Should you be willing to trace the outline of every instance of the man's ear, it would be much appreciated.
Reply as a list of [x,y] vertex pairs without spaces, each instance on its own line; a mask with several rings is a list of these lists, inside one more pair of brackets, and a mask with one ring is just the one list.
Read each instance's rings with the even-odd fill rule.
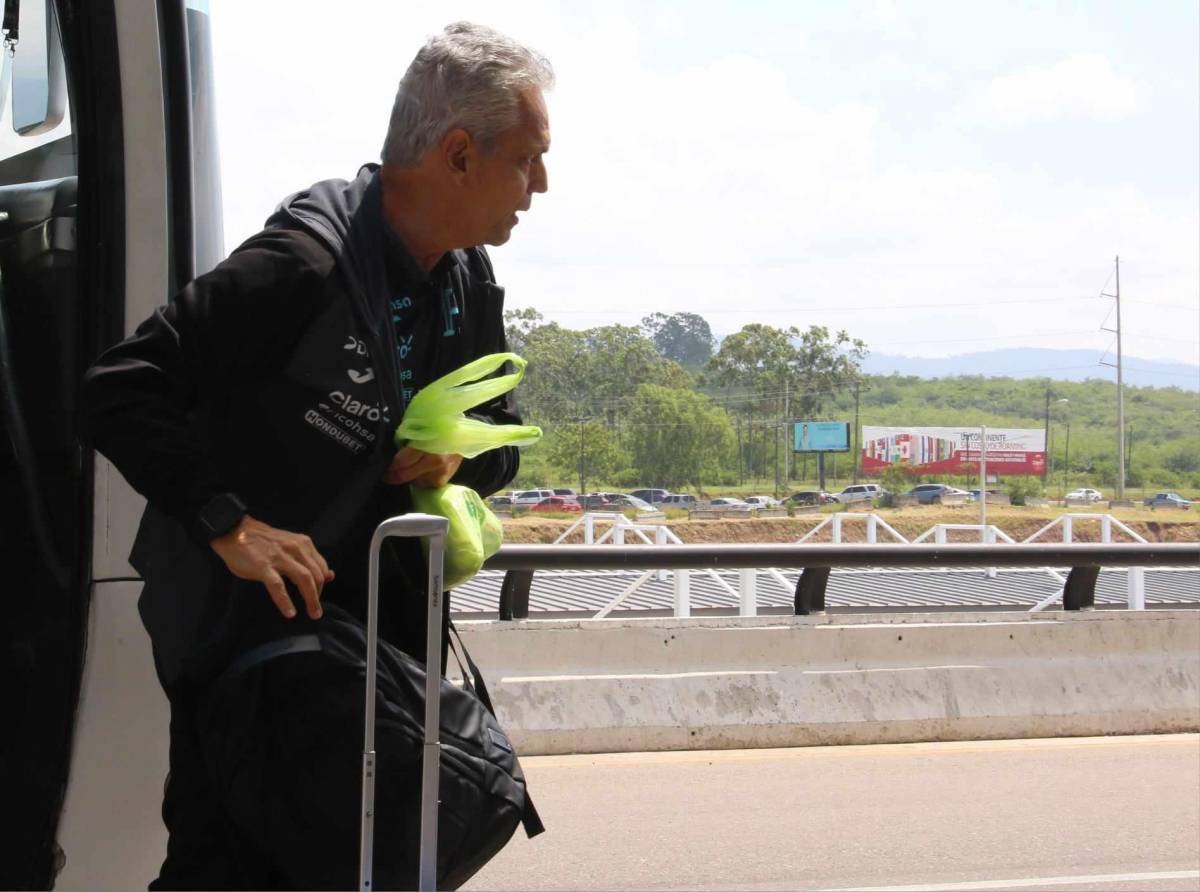
[[441,141],[441,154],[447,167],[455,177],[462,177],[467,175],[470,164],[473,159],[474,141],[468,132],[459,127],[448,132]]

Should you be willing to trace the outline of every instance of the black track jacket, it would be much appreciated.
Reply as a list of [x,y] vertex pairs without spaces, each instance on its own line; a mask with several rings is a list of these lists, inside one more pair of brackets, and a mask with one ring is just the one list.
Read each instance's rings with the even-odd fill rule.
[[[241,651],[265,640],[314,631],[297,594],[298,617],[288,621],[280,615],[261,584],[235,579],[195,529],[195,515],[216,493],[237,492],[253,516],[273,526],[310,535],[337,575],[322,598],[363,617],[368,542],[379,520],[411,509],[407,489],[380,483],[395,451],[392,434],[402,414],[396,342],[389,306],[388,262],[394,263],[398,242],[385,227],[377,165],[367,165],[353,181],[325,181],[285,200],[261,232],[143,322],[132,336],[104,353],[85,376],[85,434],[148,502],[130,560],[146,581],[139,604],[163,685],[210,679]],[[480,356],[504,350],[503,297],[482,247],[449,253],[433,272],[436,291],[454,302],[460,333],[452,339],[430,338],[414,384],[422,385]],[[381,570],[381,634],[398,643],[423,615],[425,567],[416,542],[390,540]],[[516,476],[518,451],[508,446],[465,461],[453,480],[489,495]],[[471,413],[493,423],[520,423],[510,394]]]

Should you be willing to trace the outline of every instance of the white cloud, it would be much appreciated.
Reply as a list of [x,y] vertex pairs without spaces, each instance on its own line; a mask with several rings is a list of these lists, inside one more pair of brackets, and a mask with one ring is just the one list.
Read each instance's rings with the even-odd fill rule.
[[1069,56],[1052,65],[1033,65],[1011,74],[995,78],[968,101],[964,110],[967,118],[1003,127],[1017,127],[1031,123],[1073,119],[1112,121],[1128,117],[1140,110],[1141,100],[1139,88],[1133,81],[1117,74],[1106,57],[1096,54],[1082,53]]
[[[361,28],[352,10],[295,0],[288,21],[245,21],[259,5],[223,6],[228,26],[215,36],[226,214],[229,246],[253,232],[280,198],[318,178],[353,175],[356,163],[376,158],[397,78],[424,36],[451,19],[476,17],[544,50],[556,66],[559,85],[549,97],[554,147],[548,157],[550,193],[537,197],[510,244],[492,252],[509,307],[532,306],[570,326],[636,322],[650,312],[698,311],[723,334],[752,321],[845,328],[879,351],[938,356],[1017,344],[1104,348],[1108,336],[1095,331],[1107,306],[1062,300],[1097,294],[1115,253],[1122,253],[1122,291],[1146,302],[1194,303],[1200,276],[1194,169],[1175,196],[1150,196],[1117,181],[1067,183],[1039,173],[963,164],[946,155],[900,161],[874,107],[862,102],[825,100],[817,84],[795,82],[782,67],[754,56],[733,54],[670,66],[655,54],[655,34],[671,22],[611,14],[564,14],[561,6],[505,6],[503,15],[469,7],[409,6],[378,14],[372,28]],[[1130,304],[1123,321],[1131,334],[1196,333],[1196,317]],[[1146,355],[1195,361],[1195,344],[1165,341]],[[318,21],[328,30],[356,34],[354,43],[323,40],[309,23]],[[902,307],[941,302],[970,304],[940,311]],[[270,25],[276,40],[260,39]]]
[[911,37],[913,33],[913,27],[901,13],[898,8],[895,0],[873,0],[864,7],[864,16],[866,20],[874,24],[884,32],[892,37],[903,38]]

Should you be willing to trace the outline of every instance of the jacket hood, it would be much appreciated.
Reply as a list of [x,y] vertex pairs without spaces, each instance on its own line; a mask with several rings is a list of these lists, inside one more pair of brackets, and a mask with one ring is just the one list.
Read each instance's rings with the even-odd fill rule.
[[365,211],[371,216],[381,216],[379,173],[379,164],[365,164],[352,181],[335,179],[319,182],[284,199],[265,223],[265,229],[292,229],[298,226],[310,232],[324,243],[335,257],[341,256],[361,211]]

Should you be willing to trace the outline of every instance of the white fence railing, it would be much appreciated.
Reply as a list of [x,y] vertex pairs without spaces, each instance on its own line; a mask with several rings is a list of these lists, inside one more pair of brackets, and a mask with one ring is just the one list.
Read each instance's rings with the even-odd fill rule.
[[[769,567],[739,568],[737,590],[714,570],[646,569],[593,616],[596,620],[605,618],[654,577],[665,583],[670,572],[673,584],[673,614],[678,617],[691,616],[691,573],[706,573],[721,588],[737,601],[741,616],[757,616],[759,580],[791,593],[797,584],[777,568]],[[877,544],[882,533],[901,544],[945,546],[953,532],[968,532],[977,534],[982,545],[1018,544],[1011,536],[994,525],[937,523],[911,541],[875,513],[838,512],[828,516],[798,540],[795,544],[813,543],[817,533],[829,527],[833,545],[851,545],[844,541],[844,527],[849,523],[864,525],[867,545]],[[582,526],[584,545],[624,545],[638,542],[646,545],[663,546],[684,544],[666,523],[638,523],[620,513],[588,512],[561,534],[554,544],[559,545]],[[1102,544],[1112,544],[1114,531],[1119,531],[1140,544],[1147,541],[1115,517],[1107,514],[1078,513],[1061,515],[1025,539],[1021,544],[1033,543],[1057,527],[1061,527],[1061,541],[1065,544],[1074,544],[1075,524],[1080,521],[1099,523]],[[1129,609],[1145,609],[1145,568],[1129,567],[1127,574],[1127,602]],[[1042,571],[1062,586],[1030,608],[1030,612],[1038,612],[1063,599],[1067,578],[1051,567],[1043,567]],[[988,578],[997,578],[997,568],[990,567],[983,570]]]

